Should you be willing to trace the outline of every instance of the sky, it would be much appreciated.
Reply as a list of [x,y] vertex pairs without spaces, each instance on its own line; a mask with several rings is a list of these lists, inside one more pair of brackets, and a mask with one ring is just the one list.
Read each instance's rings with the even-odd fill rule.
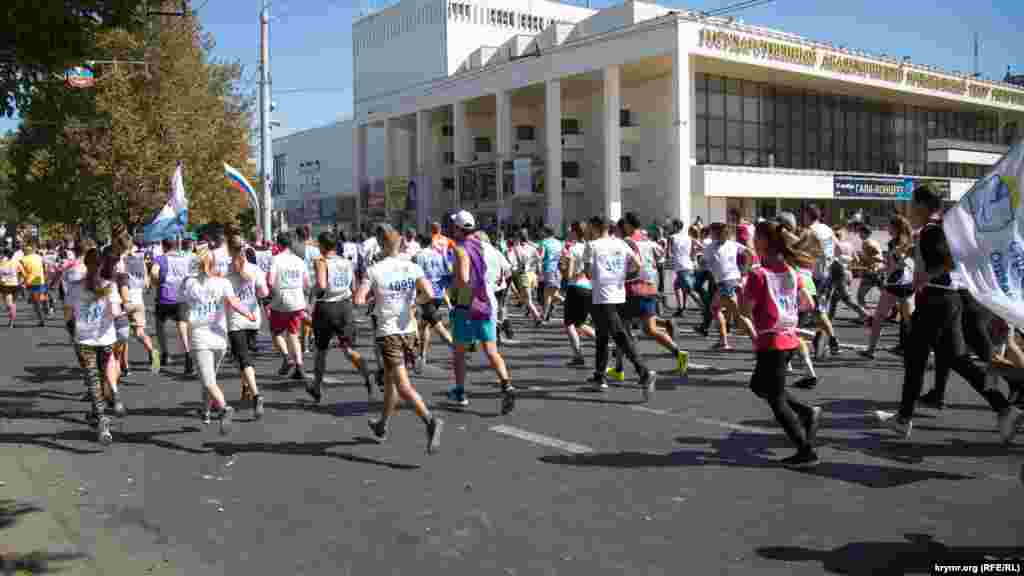
[[[914,63],[934,65],[944,70],[969,72],[973,69],[972,36],[977,31],[981,40],[981,70],[983,77],[1002,79],[1009,66],[1024,74],[1024,51],[1021,47],[1021,32],[1024,28],[1024,0],[896,0],[777,0],[771,4],[735,14],[749,24],[766,26],[843,46],[900,58],[908,55]],[[270,33],[272,81],[277,108],[273,119],[282,123],[273,133],[274,138],[332,122],[352,114],[352,79],[351,24],[365,0],[272,0]],[[257,89],[259,33],[258,23],[261,0],[191,0],[205,30],[215,37],[214,58],[243,63],[248,90]],[[731,4],[736,0],[660,0],[662,6],[685,9],[709,10]],[[593,9],[622,4],[622,0],[591,0]],[[0,133],[16,128],[17,119],[0,119]]]

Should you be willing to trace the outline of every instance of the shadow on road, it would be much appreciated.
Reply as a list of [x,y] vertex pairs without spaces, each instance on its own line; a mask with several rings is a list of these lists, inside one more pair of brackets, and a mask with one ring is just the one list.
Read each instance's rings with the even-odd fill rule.
[[807,548],[783,546],[758,548],[756,552],[761,558],[792,563],[812,563],[821,564],[823,570],[829,573],[856,576],[864,575],[931,574],[934,564],[973,564],[982,562],[991,563],[1024,563],[1024,547],[951,547],[935,541],[931,535],[905,534],[906,542],[853,542],[831,550],[816,550]]
[[257,453],[291,455],[317,456],[338,459],[352,462],[376,465],[396,470],[416,470],[421,466],[390,462],[368,458],[347,453],[327,451],[332,448],[350,446],[377,445],[377,441],[363,437],[359,437],[350,441],[313,442],[249,443],[208,442],[203,445],[222,456],[232,456],[242,453]]
[[49,382],[78,381],[82,379],[80,369],[76,366],[70,363],[56,366],[27,366],[24,368],[28,376],[18,376],[17,379],[22,381],[36,384],[40,384]]
[[[7,575],[19,573],[42,574],[53,573],[63,571],[62,567],[51,565],[55,563],[87,558],[87,555],[76,552],[45,550],[38,550],[26,553],[9,548],[0,542],[0,573]],[[24,515],[43,511],[44,509],[36,503],[6,499],[0,501],[0,530],[12,528]]]

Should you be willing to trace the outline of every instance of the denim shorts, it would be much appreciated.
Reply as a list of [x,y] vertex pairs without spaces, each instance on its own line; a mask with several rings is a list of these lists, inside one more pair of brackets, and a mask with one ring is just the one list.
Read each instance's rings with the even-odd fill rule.
[[740,282],[739,280],[723,280],[717,284],[719,295],[723,298],[731,298],[736,296]]
[[694,291],[695,281],[695,276],[693,271],[687,270],[681,270],[675,272],[674,288],[677,290],[690,291]]

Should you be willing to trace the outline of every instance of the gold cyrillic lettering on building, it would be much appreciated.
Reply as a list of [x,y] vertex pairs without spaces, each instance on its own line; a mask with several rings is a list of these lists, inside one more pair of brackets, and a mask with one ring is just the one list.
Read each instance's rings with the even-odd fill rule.
[[822,58],[821,68],[830,71],[846,75],[853,75],[896,83],[902,82],[903,72],[898,68],[860,60],[854,58],[831,54],[827,54]]
[[964,95],[967,91],[967,81],[964,79],[942,77],[920,72],[912,71],[907,73],[907,84],[917,87],[959,95]]
[[761,58],[805,66],[815,66],[817,62],[817,50],[783,44],[727,32],[708,29],[703,29],[700,33],[700,45],[712,49],[758,58]]
[[972,84],[969,88],[969,92],[971,97],[981,99],[988,99],[992,90],[990,87],[982,86],[983,85]]
[[1011,104],[1024,107],[1024,93],[997,88],[991,90],[991,96],[993,101],[1001,103]]

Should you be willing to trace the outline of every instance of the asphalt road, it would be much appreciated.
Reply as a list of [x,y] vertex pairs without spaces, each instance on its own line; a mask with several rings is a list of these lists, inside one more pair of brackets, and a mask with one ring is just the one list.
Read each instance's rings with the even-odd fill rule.
[[[645,404],[638,389],[625,387],[598,394],[581,389],[589,370],[568,370],[569,348],[555,325],[536,330],[519,321],[520,345],[504,349],[516,385],[524,386],[515,413],[501,417],[490,371],[474,371],[470,408],[457,413],[440,407],[451,377],[445,349],[435,341],[431,368],[413,381],[446,421],[440,454],[426,456],[423,425],[406,409],[393,420],[390,439],[382,446],[368,439],[367,416],[376,414],[355,373],[339,352],[330,357],[327,397],[321,406],[310,404],[301,386],[276,377],[277,357],[260,356],[256,373],[268,399],[266,418],[256,423],[242,405],[233,435],[221,438],[215,425],[204,426],[195,413],[200,397],[199,381],[182,378],[180,359],[161,377],[144,371],[142,346],[131,344],[137,372],[122,383],[128,413],[109,448],[98,446],[82,420],[87,406],[77,400],[83,389],[65,334],[56,320],[43,329],[28,326],[26,305],[17,328],[0,330],[0,450],[44,460],[61,478],[37,477],[30,495],[4,484],[0,463],[0,498],[39,497],[65,509],[62,532],[47,537],[94,555],[87,563],[71,563],[71,573],[128,574],[127,561],[151,574],[510,574],[876,574],[929,573],[930,562],[943,552],[1024,554],[1024,515],[1021,510],[1024,439],[1009,447],[999,443],[993,414],[959,378],[953,375],[945,412],[922,410],[909,442],[876,428],[867,415],[874,409],[895,409],[902,375],[900,359],[882,353],[874,363],[859,359],[852,350],[818,363],[820,386],[797,394],[823,407],[818,468],[803,473],[779,468],[772,462],[793,452],[768,410],[747,388],[752,361],[748,343],[738,339],[740,352],[718,353],[689,330],[697,316],[687,316],[680,342],[695,366],[686,379],[668,375],[675,362],[646,340],[640,348],[663,373],[655,399]],[[225,365],[220,378],[230,400],[237,401],[240,389],[234,367]],[[864,344],[864,329],[839,321],[843,341]]]

